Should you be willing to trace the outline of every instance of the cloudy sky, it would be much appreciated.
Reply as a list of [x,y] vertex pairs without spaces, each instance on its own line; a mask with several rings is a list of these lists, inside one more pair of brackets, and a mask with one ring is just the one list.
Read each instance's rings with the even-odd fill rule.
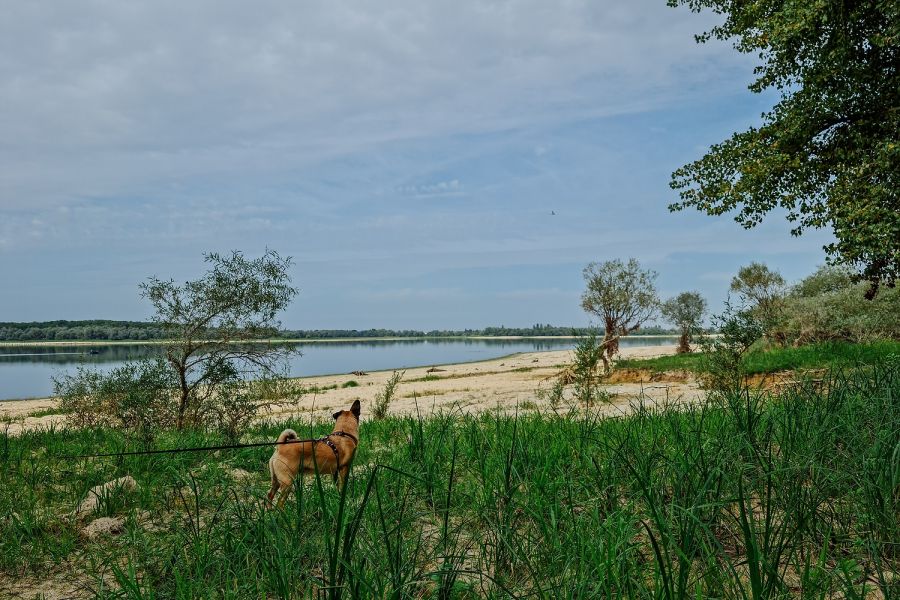
[[0,36],[0,321],[100,318],[143,319],[150,314],[136,287],[148,275],[186,279],[201,273],[203,251],[239,249],[252,256],[269,247],[296,259],[293,277],[302,292],[282,320],[288,328],[448,328],[588,323],[578,301],[583,285],[581,270],[588,261],[633,256],[657,271],[663,296],[697,288],[719,308],[732,273],[751,259],[762,260],[796,279],[823,261],[824,232],[793,239],[780,218],[747,232],[728,219],[667,211],[670,173],[728,135],[755,123],[774,99],[747,92],[754,62],[723,44],[697,45],[692,37],[717,21],[715,16],[666,7],[664,0],[357,1],[91,0],[76,3],[6,2]]

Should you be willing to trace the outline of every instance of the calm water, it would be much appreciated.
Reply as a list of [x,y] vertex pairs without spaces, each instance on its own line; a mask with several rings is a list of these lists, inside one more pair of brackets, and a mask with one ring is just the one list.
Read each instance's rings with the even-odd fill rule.
[[[414,340],[406,341],[314,342],[298,344],[302,354],[290,358],[290,373],[294,376],[303,376],[345,373],[357,370],[369,371],[485,360],[515,353],[571,349],[575,345],[573,340],[549,339],[520,339],[516,340]],[[82,364],[105,371],[121,365],[128,360],[158,356],[161,352],[161,347],[145,345],[99,345],[94,346],[14,347],[0,347],[0,399],[14,399],[49,396],[53,389],[51,378],[73,371]],[[622,340],[622,347],[675,343],[676,338],[668,339],[632,337]]]

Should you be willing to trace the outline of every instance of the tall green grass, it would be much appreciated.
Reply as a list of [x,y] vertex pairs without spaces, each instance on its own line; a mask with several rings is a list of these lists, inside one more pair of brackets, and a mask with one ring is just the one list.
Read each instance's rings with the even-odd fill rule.
[[[861,365],[869,365],[895,357],[900,357],[900,342],[889,341],[855,344],[844,342],[832,342],[808,345],[795,348],[790,347],[752,350],[744,356],[744,372],[749,375],[799,369],[823,369],[839,367],[853,367]],[[617,362],[617,368],[627,368],[646,369],[656,372],[682,370],[699,372],[704,368],[703,354],[699,353],[665,356],[649,359],[625,359]]]
[[[712,398],[704,404],[655,408],[638,404],[631,416],[605,419],[590,411],[577,414],[444,414],[363,422],[361,446],[346,487],[339,492],[328,478],[305,478],[282,510],[267,510],[261,500],[267,486],[267,449],[245,449],[219,455],[189,454],[62,461],[53,456],[132,449],[136,444],[113,431],[46,430],[0,440],[0,573],[14,578],[74,566],[90,592],[104,598],[603,598],[805,598],[900,597],[900,364],[881,363],[866,372],[842,372],[771,395],[746,390]],[[92,486],[126,474],[136,477],[141,490],[111,497],[91,516],[120,515],[127,519],[124,535],[91,542],[79,536],[79,522],[66,517]],[[156,439],[158,447],[192,446],[221,441],[207,434],[185,433]],[[271,423],[254,431],[253,439],[273,439],[287,424],[303,432],[327,431],[328,424]],[[227,473],[233,467],[259,474],[249,483],[235,482]]]

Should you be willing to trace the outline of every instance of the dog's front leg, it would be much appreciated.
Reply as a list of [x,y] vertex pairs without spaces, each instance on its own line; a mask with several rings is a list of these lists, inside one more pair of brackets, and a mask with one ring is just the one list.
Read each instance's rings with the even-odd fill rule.
[[337,474],[337,479],[336,483],[339,490],[342,490],[346,482],[347,477],[349,472],[349,466],[344,467],[340,468]]

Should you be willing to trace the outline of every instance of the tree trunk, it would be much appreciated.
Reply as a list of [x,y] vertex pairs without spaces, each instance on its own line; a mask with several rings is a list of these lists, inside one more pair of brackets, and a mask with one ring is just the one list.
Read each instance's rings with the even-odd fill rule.
[[180,397],[176,425],[176,429],[181,431],[184,427],[185,414],[188,406],[190,389],[187,382],[185,365],[181,364],[176,364],[175,367],[178,373],[180,389]]
[[610,362],[619,351],[619,342],[618,325],[614,320],[607,318],[605,321],[605,331],[603,341],[603,351],[602,355],[606,374],[610,372]]
[[677,349],[677,354],[691,353],[690,342],[690,332],[686,330],[683,330],[679,341],[679,345]]

